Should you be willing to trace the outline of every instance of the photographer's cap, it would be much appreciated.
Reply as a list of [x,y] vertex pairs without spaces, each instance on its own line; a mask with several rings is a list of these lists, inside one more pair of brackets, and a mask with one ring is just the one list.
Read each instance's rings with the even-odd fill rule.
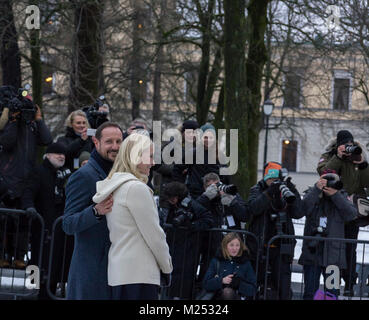
[[263,176],[264,181],[274,178],[279,178],[281,177],[281,173],[282,167],[279,163],[275,162],[268,162],[264,167],[264,178]]
[[47,148],[45,153],[47,154],[48,153],[62,154],[66,155],[67,151],[66,147],[61,143],[57,142],[50,144]]
[[353,142],[354,140],[353,135],[347,130],[340,130],[337,134],[337,146],[343,145],[349,142]]

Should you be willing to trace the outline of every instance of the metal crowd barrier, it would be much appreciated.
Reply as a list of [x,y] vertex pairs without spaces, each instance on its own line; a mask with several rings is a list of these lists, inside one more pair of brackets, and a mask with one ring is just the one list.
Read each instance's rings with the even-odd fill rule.
[[[280,278],[278,278],[278,286],[273,288],[269,278],[270,274],[269,268],[272,261],[271,256],[271,249],[276,241],[286,239],[295,240],[316,241],[320,244],[322,242],[337,242],[343,245],[343,247],[339,246],[339,251],[341,255],[341,249],[345,251],[346,255],[346,243],[362,245],[364,247],[355,249],[358,255],[361,250],[362,251],[361,258],[361,262],[359,263],[355,260],[356,269],[351,272],[358,272],[358,283],[354,285],[354,296],[343,297],[341,293],[343,288],[341,284],[342,270],[337,266],[339,270],[339,288],[336,289],[339,294],[340,295],[336,298],[352,300],[351,299],[357,300],[368,299],[363,295],[369,293],[369,287],[367,283],[368,277],[369,275],[368,262],[365,256],[365,246],[369,244],[369,241],[365,240],[361,240],[337,238],[331,238],[315,236],[308,236],[286,235],[276,235],[270,239],[266,247],[266,253],[264,269],[263,294],[262,299],[268,299],[268,290],[273,289],[277,295],[280,291]],[[294,296],[290,298],[298,300],[303,298],[302,294],[304,293],[305,280],[302,275],[300,286],[300,293],[298,297]],[[325,280],[326,278],[321,275],[319,281],[319,290],[321,290],[325,293],[330,291],[325,288]],[[299,267],[294,263],[291,267],[291,278],[294,272],[298,272],[303,274],[303,266]],[[316,249],[315,256],[322,253]],[[282,259],[282,255],[281,253],[275,258]],[[322,276],[324,278],[323,285],[321,280]],[[300,257],[294,257],[293,255],[294,261]],[[351,279],[351,273],[347,277]],[[279,299],[278,296],[275,298],[270,299]],[[339,254],[338,261],[341,257]],[[313,261],[317,261],[315,257]],[[324,266],[322,270],[324,270],[326,266]],[[347,262],[347,257],[344,258]],[[318,266],[315,264],[311,266]]]
[[[211,260],[215,255],[216,251],[220,248],[222,238],[226,233],[233,232],[237,232],[247,245],[249,239],[253,238],[258,247],[258,239],[254,234],[245,230],[235,229],[230,229],[214,228],[197,231],[188,231],[183,227],[175,228],[169,224],[165,224],[164,229],[166,232],[174,269],[172,273],[172,283],[170,287],[161,289],[160,300],[176,299],[194,300],[202,288],[202,281]],[[181,231],[184,238],[176,242],[176,238]],[[259,260],[257,256],[256,262],[255,273],[257,278],[258,262]],[[206,246],[204,240],[208,240]],[[189,237],[188,232],[191,232]]]
[[47,283],[46,284],[47,293],[49,297],[55,300],[66,300],[66,291],[68,274],[73,248],[73,241],[74,237],[65,234],[62,228],[62,215],[54,221],[52,229],[50,248],[48,263]]
[[[20,210],[4,208],[0,208],[0,235],[1,239],[0,252],[0,257],[2,264],[0,267],[0,295],[1,299],[37,298],[39,291],[36,286],[39,285],[36,274],[40,275],[44,237],[44,220],[38,213],[30,214],[24,210]],[[29,246],[32,233],[32,226],[36,220],[39,224],[38,235],[39,241],[32,241],[33,250],[40,252],[38,258],[35,262],[34,257],[29,258],[30,249]],[[30,267],[17,269],[13,262],[18,258],[21,260],[18,249],[23,251],[27,257],[26,265],[32,261],[33,266],[31,271]],[[22,219],[23,230],[20,230],[20,219]],[[6,260],[9,266],[4,265]],[[23,244],[23,248],[19,247]],[[29,269],[29,275],[27,272]]]

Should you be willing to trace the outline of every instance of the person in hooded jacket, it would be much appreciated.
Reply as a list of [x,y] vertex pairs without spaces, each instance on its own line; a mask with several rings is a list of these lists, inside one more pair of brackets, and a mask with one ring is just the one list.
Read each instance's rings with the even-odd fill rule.
[[[326,147],[324,152],[321,156],[317,166],[317,170],[320,175],[327,169],[335,171],[340,177],[344,188],[356,206],[359,198],[367,198],[369,195],[366,190],[369,186],[369,172],[368,159],[364,147],[359,141],[355,140],[351,132],[347,130],[340,130],[335,138],[331,139]],[[356,243],[346,244],[346,256],[348,268],[342,271],[342,276],[345,283],[345,288],[344,295],[351,296],[354,294],[353,287],[358,277],[356,270]],[[353,220],[345,223],[345,238],[350,239],[358,239],[359,227],[363,227],[369,225],[369,216],[359,215]]]
[[73,172],[79,168],[79,157],[84,150],[91,153],[94,147],[91,137],[87,135],[87,130],[89,127],[89,123],[86,114],[81,110],[76,110],[69,114],[66,120],[66,132],[65,136],[58,138],[57,142],[64,144],[67,150],[65,166]]
[[106,216],[111,244],[108,256],[108,283],[112,290],[112,299],[117,300],[140,300],[144,299],[153,300],[158,300],[158,291],[161,279],[161,273],[166,274],[166,279],[173,269],[165,234],[159,223],[159,215],[152,191],[147,185],[150,169],[154,163],[153,158],[153,144],[148,136],[137,133],[132,133],[123,141],[111,171],[106,179],[96,184],[97,191],[92,201],[99,203],[113,195],[113,202],[112,211]]
[[215,299],[226,300],[231,300],[250,299],[255,295],[256,289],[256,277],[248,256],[248,250],[238,234],[233,232],[231,232],[223,237],[220,249],[212,260],[203,280],[203,287],[206,291],[215,292]]
[[[357,211],[354,205],[347,198],[347,193],[342,188],[339,177],[335,172],[323,172],[320,178],[312,188],[309,188],[302,201],[302,210],[306,216],[304,232],[304,236],[317,236],[329,238],[344,238],[344,231],[345,223],[354,220],[357,215]],[[347,245],[343,242],[308,240],[304,240],[301,255],[298,263],[303,265],[305,286],[303,299],[308,300],[313,299],[315,293],[319,287],[319,280],[322,273],[326,279],[325,267],[334,265],[342,269],[347,269],[345,246]],[[340,291],[336,289],[326,290],[338,296]],[[329,187],[326,185],[329,179],[333,186]]]

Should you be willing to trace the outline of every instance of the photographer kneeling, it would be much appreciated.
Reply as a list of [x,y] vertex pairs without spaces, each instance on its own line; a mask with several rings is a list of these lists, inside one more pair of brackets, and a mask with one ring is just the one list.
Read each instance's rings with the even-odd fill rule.
[[[258,280],[259,285],[263,284],[265,275],[267,246],[269,240],[274,236],[283,234],[294,235],[294,229],[292,219],[298,219],[302,217],[303,213],[300,208],[301,202],[300,195],[289,177],[283,182],[282,168],[280,164],[276,162],[268,162],[264,168],[264,177],[254,186],[250,189],[250,193],[248,201],[250,217],[249,226],[249,231],[253,233],[258,237],[260,252],[258,252],[258,246],[251,238],[247,245],[250,249],[252,262],[255,270],[257,257],[259,257]],[[291,265],[293,257],[296,240],[288,239],[278,239],[270,245],[269,253],[268,270],[271,278],[268,282],[272,289],[270,299],[277,299],[286,300],[291,298]],[[264,288],[259,291],[263,293]]]
[[[336,173],[326,170],[314,186],[308,190],[302,201],[302,212],[306,214],[306,219],[304,231],[304,236],[315,236],[331,238],[344,238],[345,222],[351,221],[356,217],[357,212],[353,204],[348,200],[346,191],[342,190],[343,185]],[[323,241],[313,240],[304,240],[301,255],[298,263],[303,265],[305,286],[303,300],[312,300],[319,287],[319,281],[321,273],[326,278],[325,268],[330,265],[338,266],[341,269],[347,269],[345,246],[344,242]],[[328,291],[338,296],[339,290],[333,289]]]
[[199,241],[199,231],[206,229],[211,228],[213,223],[210,212],[201,205],[196,200],[189,198],[186,186],[182,183],[177,182],[173,182],[163,185],[163,191],[160,200],[160,205],[159,212],[161,224],[172,224],[173,228],[166,229],[167,239],[173,264],[172,281],[168,294],[170,298],[179,299],[191,299],[196,272]]

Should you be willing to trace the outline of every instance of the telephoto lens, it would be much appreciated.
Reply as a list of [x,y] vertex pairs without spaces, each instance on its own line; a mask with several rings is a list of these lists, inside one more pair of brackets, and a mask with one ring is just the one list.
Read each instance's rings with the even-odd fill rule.
[[216,185],[219,191],[223,191],[225,193],[232,195],[236,195],[238,191],[237,186],[233,185],[234,184],[228,185],[221,183],[223,182],[218,182]]
[[282,184],[279,186],[280,192],[281,190],[282,198],[288,203],[292,203],[296,198],[295,194],[291,191],[290,190],[286,185]]
[[352,145],[346,145],[345,147],[345,151],[346,153],[355,154],[357,155],[362,153],[362,151],[361,147]]

